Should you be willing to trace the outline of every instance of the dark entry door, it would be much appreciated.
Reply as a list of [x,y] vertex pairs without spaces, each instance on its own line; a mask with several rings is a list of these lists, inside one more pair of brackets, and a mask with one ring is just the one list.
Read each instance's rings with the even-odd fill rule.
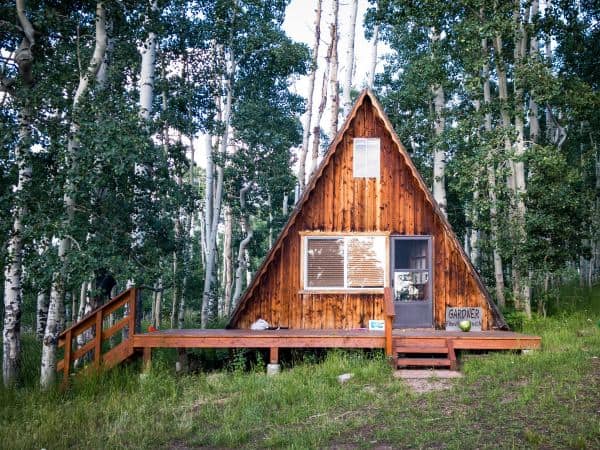
[[432,256],[432,241],[430,236],[402,236],[392,237],[391,274],[392,278],[391,283],[394,293],[395,317],[394,328],[428,328],[433,326],[432,294],[433,288],[431,254]]

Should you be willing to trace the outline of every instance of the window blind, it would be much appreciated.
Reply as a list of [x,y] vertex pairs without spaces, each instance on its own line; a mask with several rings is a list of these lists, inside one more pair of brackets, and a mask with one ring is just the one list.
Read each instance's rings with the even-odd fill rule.
[[350,237],[347,241],[347,283],[348,287],[356,288],[379,287],[384,287],[384,268],[383,253],[376,248],[376,238],[370,237],[359,237],[361,238]]
[[324,287],[328,288],[337,287],[344,287],[344,241],[340,238],[317,239],[316,238],[307,239],[306,262],[306,285],[311,288],[316,287]]

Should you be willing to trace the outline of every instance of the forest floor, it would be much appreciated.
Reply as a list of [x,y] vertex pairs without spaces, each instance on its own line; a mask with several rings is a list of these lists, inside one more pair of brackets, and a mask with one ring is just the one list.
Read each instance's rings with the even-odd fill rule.
[[[25,344],[26,385],[16,390],[0,390],[0,447],[5,449],[118,448],[161,448],[170,449],[259,447],[314,448],[462,448],[600,448],[600,290],[595,290],[569,312],[524,323],[523,332],[542,335],[543,350],[529,354],[505,353],[465,356],[461,369],[465,377],[444,381],[445,389],[416,393],[404,380],[395,378],[380,353],[334,351],[323,355],[312,353],[288,355],[290,361],[279,376],[267,377],[260,357],[249,363],[249,354],[236,353],[227,369],[177,376],[172,372],[174,352],[159,352],[149,373],[140,375],[139,366],[134,365],[76,380],[68,391],[43,393],[34,387],[39,351],[33,339],[27,338]],[[355,374],[347,383],[340,384],[336,378],[343,373]]]

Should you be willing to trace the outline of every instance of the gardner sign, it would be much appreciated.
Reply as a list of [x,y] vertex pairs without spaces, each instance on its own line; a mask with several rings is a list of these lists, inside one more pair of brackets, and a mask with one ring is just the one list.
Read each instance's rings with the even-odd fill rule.
[[471,320],[471,331],[481,331],[482,319],[482,308],[478,307],[446,307],[446,331],[461,331],[459,327],[459,322],[466,320]]

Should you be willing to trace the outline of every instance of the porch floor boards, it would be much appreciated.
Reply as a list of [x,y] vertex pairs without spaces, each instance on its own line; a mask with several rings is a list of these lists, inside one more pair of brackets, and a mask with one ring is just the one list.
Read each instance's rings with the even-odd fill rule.
[[[304,329],[255,330],[239,329],[171,329],[133,335],[132,348],[290,348],[384,348],[385,343],[384,331],[320,329],[308,330]],[[457,332],[427,329],[398,329],[393,331],[394,345],[409,346],[432,345],[445,345],[446,339],[452,339],[456,350],[506,350],[537,349],[541,348],[541,338],[509,331],[485,331]]]

